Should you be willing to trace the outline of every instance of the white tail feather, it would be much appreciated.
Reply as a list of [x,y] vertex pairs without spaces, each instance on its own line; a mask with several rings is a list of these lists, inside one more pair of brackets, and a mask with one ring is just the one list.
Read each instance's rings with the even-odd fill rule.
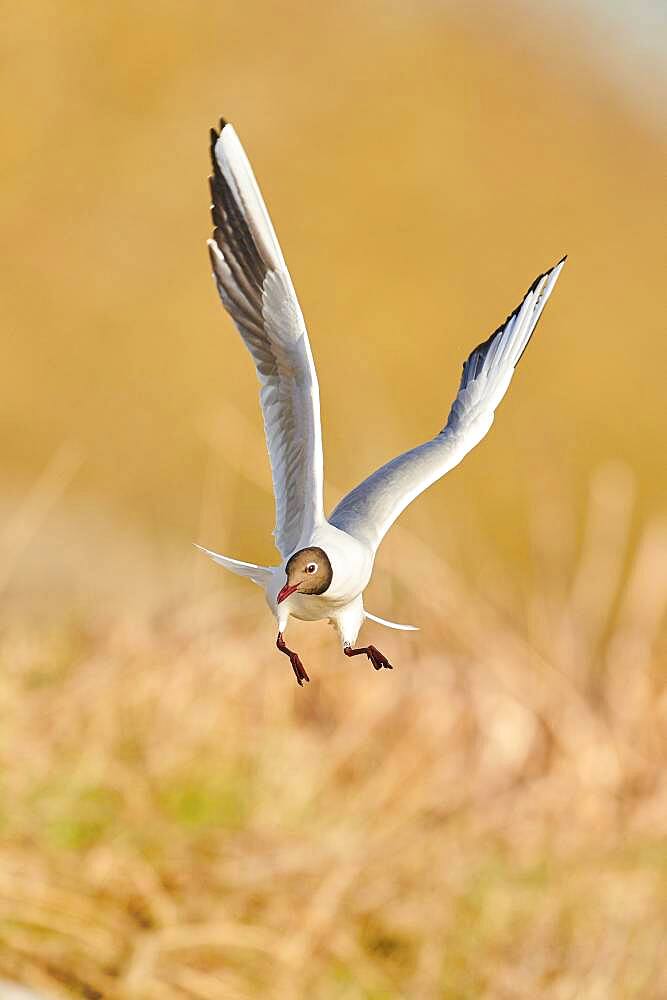
[[272,572],[270,568],[244,562],[228,557],[221,555],[194,542],[196,548],[204,553],[215,562],[237,575],[251,579],[255,583],[261,586],[265,585],[271,577]]
[[393,629],[405,631],[419,631],[418,627],[411,625],[398,624],[381,618],[365,611],[365,618],[383,626]]

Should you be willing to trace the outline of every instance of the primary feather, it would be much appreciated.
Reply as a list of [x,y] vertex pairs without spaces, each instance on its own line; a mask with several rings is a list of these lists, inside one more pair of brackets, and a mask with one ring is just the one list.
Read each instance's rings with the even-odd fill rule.
[[223,304],[234,321],[255,362],[260,385],[260,398],[272,472],[276,511],[275,540],[284,559],[295,550],[301,538],[308,535],[323,519],[323,468],[318,383],[304,320],[280,247],[249,162],[231,125],[222,121],[220,133],[211,130],[212,175],[210,179],[214,233],[208,244],[215,281]]
[[384,465],[342,499],[329,519],[331,524],[349,533],[375,550],[391,525],[412,500],[457,464],[486,434],[493,423],[494,412],[507,390],[516,366],[524,351],[564,264],[565,257],[556,266],[536,279],[517,308],[489,338],[474,349],[464,364],[460,386],[445,426],[435,438],[406,452]]
[[196,548],[197,548],[218,564],[237,575],[251,579],[254,582],[261,586],[266,586],[272,576],[272,571],[269,567],[265,567],[224,556],[194,542]]
[[372,614],[364,610],[365,618],[376,623],[394,630],[407,631],[418,631],[419,629],[417,626],[395,623]]

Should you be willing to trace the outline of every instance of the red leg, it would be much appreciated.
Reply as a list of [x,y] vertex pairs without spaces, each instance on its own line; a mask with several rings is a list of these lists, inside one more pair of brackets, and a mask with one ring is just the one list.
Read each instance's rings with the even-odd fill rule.
[[366,654],[371,662],[375,670],[379,670],[382,668],[393,669],[392,665],[389,661],[376,647],[370,645],[366,647],[353,648],[349,646],[344,647],[344,654],[350,657],[362,654]]
[[277,637],[276,646],[280,651],[289,657],[298,684],[302,687],[304,681],[309,682],[309,678],[297,653],[289,649],[285,644],[282,632],[279,632]]

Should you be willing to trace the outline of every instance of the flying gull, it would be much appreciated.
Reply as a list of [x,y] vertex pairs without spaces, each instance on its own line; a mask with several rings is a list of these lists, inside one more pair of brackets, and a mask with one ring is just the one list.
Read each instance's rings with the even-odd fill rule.
[[389,661],[374,645],[355,646],[365,618],[394,629],[414,630],[370,614],[363,606],[363,593],[371,577],[376,552],[386,532],[410,502],[459,463],[487,433],[566,259],[535,279],[518,307],[465,361],[459,389],[444,427],[431,439],[386,463],[343,498],[328,519],[323,509],[323,462],[318,381],[305,323],[280,246],[246,154],[232,126],[221,119],[220,131],[211,130],[213,236],[208,243],[214,277],[220,297],[255,361],[260,387],[260,400],[273,479],[276,513],[275,541],[281,557],[279,565],[268,567],[240,561],[198,546],[217,563],[261,586],[278,625],[277,648],[289,658],[299,686],[309,678],[298,654],[286,645],[284,635],[290,616],[307,621],[328,620],[336,627],[346,656],[366,655],[376,670],[392,667]]

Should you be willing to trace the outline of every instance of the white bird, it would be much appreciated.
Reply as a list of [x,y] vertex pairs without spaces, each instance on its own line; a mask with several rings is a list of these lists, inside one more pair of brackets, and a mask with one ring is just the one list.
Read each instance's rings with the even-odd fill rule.
[[336,627],[346,656],[366,654],[376,670],[392,667],[387,658],[373,646],[354,646],[365,618],[392,628],[408,630],[415,628],[383,620],[365,611],[362,594],[369,582],[378,546],[389,528],[411,501],[460,462],[490,429],[494,416],[564,264],[565,258],[534,281],[520,304],[487,340],[474,349],[464,364],[459,389],[444,427],[431,439],[388,462],[343,498],[328,519],[323,509],[323,463],[318,382],[305,323],[274,229],[245,152],[232,126],[221,119],[220,132],[211,129],[213,238],[207,242],[218,292],[254,360],[260,385],[260,398],[273,481],[276,512],[275,542],[282,558],[278,566],[266,567],[236,560],[197,546],[221,566],[262,586],[278,625],[277,648],[289,658],[299,686],[309,679],[297,653],[287,647],[283,636],[290,616],[307,621],[328,620]]

